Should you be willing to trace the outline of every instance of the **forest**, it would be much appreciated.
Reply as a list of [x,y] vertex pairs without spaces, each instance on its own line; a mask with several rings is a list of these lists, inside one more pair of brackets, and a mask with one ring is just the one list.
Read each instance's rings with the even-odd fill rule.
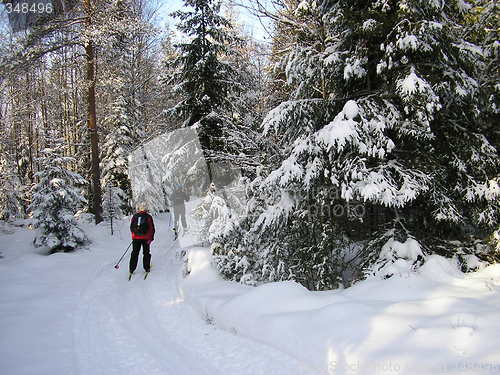
[[[457,259],[463,271],[474,271],[478,261],[493,263],[500,262],[499,57],[499,9],[495,0],[232,0],[184,0],[185,7],[173,13],[174,24],[162,27],[158,21],[158,4],[144,0],[68,0],[20,25],[12,7],[14,0],[3,0],[0,46],[0,220],[31,219],[35,246],[46,246],[53,252],[77,250],[89,241],[77,221],[85,218],[97,224],[132,214],[135,207],[128,158],[136,149],[163,134],[188,127],[196,130],[209,173],[207,180],[185,183],[202,201],[197,212],[203,223],[202,240],[210,245],[216,269],[227,279],[250,285],[293,279],[312,291],[344,287],[375,273],[388,278],[399,271],[419,268],[431,253]],[[242,9],[267,23],[269,42],[256,41],[240,21]],[[238,174],[233,190],[216,189],[216,174]]]

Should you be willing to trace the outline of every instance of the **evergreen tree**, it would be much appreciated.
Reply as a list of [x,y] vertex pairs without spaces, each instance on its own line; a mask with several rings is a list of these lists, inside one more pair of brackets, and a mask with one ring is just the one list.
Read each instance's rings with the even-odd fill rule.
[[120,24],[125,20],[129,20],[133,28],[127,27],[115,30],[115,36],[111,41],[111,48],[107,49],[103,55],[104,65],[100,79],[102,83],[102,94],[109,98],[101,110],[103,119],[103,129],[106,135],[102,145],[101,164],[101,182],[103,186],[112,185],[118,187],[131,199],[130,183],[128,173],[128,154],[148,136],[147,131],[150,126],[146,110],[148,100],[144,87],[149,85],[151,59],[147,44],[151,42],[153,30],[142,18],[146,10],[145,5],[134,0],[115,0],[112,4],[116,20]]
[[9,142],[4,133],[0,140],[0,220],[10,220],[23,217],[24,212],[22,202],[22,195],[24,191],[24,187],[15,172],[15,163],[10,152]]
[[268,146],[260,131],[259,126],[265,114],[265,100],[263,93],[265,83],[264,58],[267,54],[265,47],[248,36],[237,21],[237,15],[231,7],[226,12],[227,16],[233,26],[224,30],[231,36],[232,44],[227,47],[237,52],[226,57],[226,61],[235,71],[239,84],[239,89],[229,93],[228,100],[229,105],[219,111],[225,121],[221,132],[221,136],[224,142],[224,147],[215,151],[211,152],[211,160],[220,169],[236,171],[232,176],[227,175],[215,179],[216,184],[221,188],[230,180],[238,179],[235,175],[255,176],[256,169],[261,163],[261,159]]
[[227,119],[222,111],[231,107],[229,99],[230,93],[239,89],[240,84],[236,76],[236,72],[226,58],[235,52],[229,48],[234,42],[234,37],[226,30],[232,26],[220,13],[220,2],[215,0],[185,0],[184,4],[193,10],[174,12],[173,16],[179,19],[178,29],[186,35],[190,40],[175,45],[179,52],[179,57],[172,62],[178,69],[171,80],[176,84],[175,90],[182,98],[180,102],[169,111],[185,119],[184,126],[193,126],[197,128],[201,144],[207,159],[210,179],[212,179],[210,156],[210,152],[223,149],[222,130]]
[[[158,102],[158,108],[173,108],[181,99],[180,93],[176,93],[174,89],[175,85],[173,77],[180,74],[181,67],[176,67],[174,63],[179,57],[179,53],[174,46],[173,37],[173,33],[171,32],[166,35],[162,41],[161,44],[159,69],[158,88],[160,95],[156,95]],[[162,122],[161,131],[170,131],[182,127],[183,120],[172,116],[168,116],[168,111],[160,111],[160,117]]]
[[[328,288],[361,277],[363,268],[380,261],[381,249],[390,241],[416,239],[425,251],[460,257],[465,253],[474,253],[488,259],[487,248],[476,243],[499,225],[498,153],[484,132],[489,120],[481,114],[486,93],[479,83],[483,56],[472,42],[463,38],[463,29],[457,21],[456,9],[445,1],[325,1],[321,8],[313,1],[301,1],[294,14],[301,27],[293,40],[296,44],[287,56],[286,77],[294,89],[289,100],[272,110],[263,122],[264,135],[275,137],[282,151],[279,167],[256,178],[250,186],[249,216],[221,238],[216,260],[220,270],[229,278],[248,281],[295,279],[312,289]],[[351,208],[362,208],[354,215]]]
[[38,159],[42,169],[34,175],[39,180],[33,189],[33,198],[30,207],[34,227],[39,229],[34,241],[35,246],[47,246],[51,252],[72,250],[86,242],[87,238],[76,222],[74,215],[81,206],[86,202],[82,196],[80,187],[87,182],[78,174],[67,169],[68,163],[74,162],[74,158],[61,156],[62,142],[58,141],[52,141],[52,148],[45,148]]
[[457,13],[461,14],[464,10],[468,10],[461,21],[463,22],[466,28],[466,34],[480,49],[477,51],[484,56],[483,65],[480,70],[482,74],[479,79],[479,83],[489,94],[485,99],[482,109],[482,116],[489,119],[487,121],[483,121],[482,125],[487,127],[484,129],[494,145],[500,145],[500,130],[496,124],[496,119],[499,113],[498,102],[498,94],[500,90],[498,83],[498,68],[500,56],[499,55],[500,50],[498,40],[498,30],[500,27],[500,19],[498,18],[499,8],[497,1],[491,0],[472,0],[469,2],[463,2],[458,8]]
[[199,235],[200,240],[206,243],[211,243],[222,233],[229,229],[228,225],[231,225],[231,217],[237,215],[241,215],[244,209],[244,201],[240,193],[240,188],[237,183],[230,186],[219,188],[212,182],[209,188],[200,204],[193,210],[193,216],[201,222],[201,229]]
[[130,184],[128,173],[128,156],[133,148],[137,136],[131,126],[132,121],[128,114],[128,106],[123,96],[118,96],[111,105],[110,112],[106,118],[106,124],[110,130],[102,146],[103,154],[101,158],[102,182],[102,186],[112,185],[116,186],[128,196],[131,197]]
[[23,189],[19,179],[13,174],[9,173],[9,169],[3,167],[1,162],[0,165],[0,220],[11,220],[17,218],[21,218],[23,215],[22,204],[21,206],[22,198],[21,193]]

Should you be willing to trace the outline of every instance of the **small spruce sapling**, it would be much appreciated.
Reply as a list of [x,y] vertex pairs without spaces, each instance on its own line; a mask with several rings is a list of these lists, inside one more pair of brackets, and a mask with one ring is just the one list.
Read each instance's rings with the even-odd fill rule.
[[47,148],[41,151],[42,156],[37,159],[40,165],[40,171],[34,174],[39,181],[33,188],[32,202],[29,208],[31,212],[34,227],[38,230],[34,242],[35,247],[47,246],[51,252],[64,251],[70,251],[85,243],[87,239],[86,235],[78,225],[73,214],[86,202],[79,187],[86,183],[85,179],[80,175],[68,169],[68,165],[75,162],[74,158],[61,156],[62,144],[53,144],[53,148]]

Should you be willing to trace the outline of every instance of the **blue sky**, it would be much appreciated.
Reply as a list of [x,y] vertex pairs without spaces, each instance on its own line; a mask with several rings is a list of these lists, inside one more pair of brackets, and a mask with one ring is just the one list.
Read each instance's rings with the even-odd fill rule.
[[[267,40],[267,33],[261,25],[258,19],[250,14],[244,9],[239,8],[237,9],[240,14],[240,21],[255,38],[261,41]],[[173,20],[167,15],[170,13],[177,10],[182,8],[184,4],[183,0],[159,0],[161,5],[160,11],[159,13],[165,22],[167,22],[173,25],[175,24],[175,20]]]

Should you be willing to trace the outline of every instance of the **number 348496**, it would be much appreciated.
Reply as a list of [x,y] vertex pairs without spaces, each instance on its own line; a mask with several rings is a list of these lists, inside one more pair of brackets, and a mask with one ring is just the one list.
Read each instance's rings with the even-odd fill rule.
[[34,2],[19,2],[15,4],[8,2],[10,3],[4,3],[5,7],[7,13],[15,13],[19,14],[36,13],[53,13],[53,6],[51,2],[46,3],[38,2],[40,3]]

